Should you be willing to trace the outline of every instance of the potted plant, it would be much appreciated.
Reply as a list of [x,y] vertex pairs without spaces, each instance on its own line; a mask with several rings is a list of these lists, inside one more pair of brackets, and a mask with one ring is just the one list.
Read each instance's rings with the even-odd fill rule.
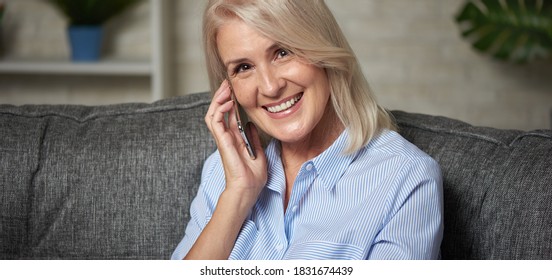
[[103,24],[108,20],[120,14],[136,3],[141,0],[47,0],[62,12],[68,18],[68,34],[71,50],[71,59],[74,61],[96,61],[100,59],[103,34]]
[[552,0],[482,0],[478,1],[468,0],[455,18],[462,32],[462,36],[471,42],[474,48],[481,52],[489,54],[498,59],[523,63],[550,57],[552,52]]

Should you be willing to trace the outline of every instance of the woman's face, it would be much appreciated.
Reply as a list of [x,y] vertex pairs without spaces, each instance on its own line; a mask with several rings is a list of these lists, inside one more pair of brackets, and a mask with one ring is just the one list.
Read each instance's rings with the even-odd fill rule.
[[316,129],[323,131],[330,124],[321,120],[327,108],[330,95],[330,90],[327,75],[323,69],[307,63],[279,45],[274,41],[263,36],[238,19],[229,21],[220,28],[217,37],[217,43],[219,54],[227,70],[230,81],[237,99],[249,117],[259,128],[271,136],[285,143],[294,143],[307,140]]

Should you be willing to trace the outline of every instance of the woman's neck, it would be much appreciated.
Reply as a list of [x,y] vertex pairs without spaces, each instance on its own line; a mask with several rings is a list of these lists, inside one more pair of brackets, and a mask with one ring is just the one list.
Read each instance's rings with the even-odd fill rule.
[[332,145],[337,138],[341,135],[345,128],[332,106],[329,104],[322,118],[312,131],[307,136],[300,140],[292,143],[287,143],[281,142],[281,157],[285,169],[288,167],[300,167],[305,162],[319,155]]
[[290,197],[294,182],[303,163],[314,158],[319,155],[331,146],[344,130],[344,126],[333,109],[329,109],[314,130],[305,138],[293,143],[280,143],[281,147],[281,158],[286,178],[286,195],[284,203],[284,210],[286,207]]

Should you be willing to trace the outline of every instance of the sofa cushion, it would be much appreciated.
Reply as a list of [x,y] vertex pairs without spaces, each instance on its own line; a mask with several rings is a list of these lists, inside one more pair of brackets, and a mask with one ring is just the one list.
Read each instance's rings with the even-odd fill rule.
[[216,147],[203,121],[210,101],[209,95],[204,93],[179,97],[148,104],[125,104],[93,107],[50,105],[12,106],[0,105],[0,188],[1,202],[0,258],[68,259],[167,259],[181,238],[188,219],[189,203],[195,195],[200,178],[202,163]]
[[440,164],[444,178],[445,224],[444,239],[441,247],[443,259],[552,259],[552,130],[540,130],[528,132],[477,127],[449,118],[393,111],[402,135],[437,160]]

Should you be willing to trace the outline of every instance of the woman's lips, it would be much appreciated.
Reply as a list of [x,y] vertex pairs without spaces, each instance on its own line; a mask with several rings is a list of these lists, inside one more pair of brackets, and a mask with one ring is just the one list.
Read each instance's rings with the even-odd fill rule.
[[276,104],[272,104],[265,106],[263,106],[264,109],[271,113],[278,113],[283,112],[295,106],[296,103],[302,98],[303,94],[304,93],[301,93],[294,96],[280,102]]

